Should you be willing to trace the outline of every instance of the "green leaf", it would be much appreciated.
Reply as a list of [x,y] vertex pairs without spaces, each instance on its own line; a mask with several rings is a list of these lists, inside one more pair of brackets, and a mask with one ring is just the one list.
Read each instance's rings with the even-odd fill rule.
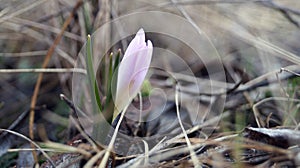
[[114,63],[114,71],[115,73],[120,63],[121,50],[119,49],[116,56]]
[[86,2],[85,4],[84,2],[83,9],[84,25],[85,23],[86,32],[89,33],[87,34],[92,33],[92,25],[91,18],[90,9],[91,11],[89,4],[90,6],[90,4]]
[[117,69],[120,62],[120,53],[121,55],[120,49],[115,56],[112,52],[109,56],[109,64],[107,77],[106,82],[107,80],[106,93],[106,100],[104,108],[106,112],[104,113],[110,113],[110,115],[106,115],[107,118],[106,119],[111,123],[112,123],[113,117],[114,106],[113,97],[115,93],[117,81]]
[[88,79],[89,86],[92,98],[93,112],[97,114],[98,112],[103,110],[102,107],[101,100],[97,83],[97,80],[96,80],[94,71],[93,66],[93,53],[92,48],[91,39],[90,35],[88,35],[86,53],[86,64]]

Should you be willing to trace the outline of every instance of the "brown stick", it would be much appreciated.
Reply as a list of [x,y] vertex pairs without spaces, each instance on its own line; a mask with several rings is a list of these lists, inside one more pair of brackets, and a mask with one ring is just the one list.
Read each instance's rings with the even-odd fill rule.
[[[73,18],[75,13],[77,10],[82,4],[82,0],[78,0],[72,11],[72,12],[69,17],[68,17],[64,23],[60,32],[55,39],[52,45],[48,50],[45,58],[42,65],[42,68],[46,68],[49,62],[51,57],[53,54],[56,47],[59,43],[63,34],[67,27],[69,25]],[[32,140],[34,139],[34,134],[33,127],[34,125],[35,107],[37,100],[37,98],[41,84],[43,77],[43,73],[39,73],[38,77],[34,90],[33,95],[31,99],[30,109],[29,124],[29,135]],[[38,160],[35,150],[32,151],[32,152],[34,159],[37,164]],[[35,147],[32,143],[30,147],[35,148]]]

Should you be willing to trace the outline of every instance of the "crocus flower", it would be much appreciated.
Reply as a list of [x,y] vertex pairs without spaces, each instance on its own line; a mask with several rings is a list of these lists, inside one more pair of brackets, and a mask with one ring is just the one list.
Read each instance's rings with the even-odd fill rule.
[[143,29],[140,29],[134,38],[130,43],[119,66],[118,73],[116,93],[115,101],[115,105],[118,112],[124,109],[132,100],[136,96],[140,89],[147,73],[151,62],[153,50],[153,46],[151,41],[149,40],[145,43],[145,33]]

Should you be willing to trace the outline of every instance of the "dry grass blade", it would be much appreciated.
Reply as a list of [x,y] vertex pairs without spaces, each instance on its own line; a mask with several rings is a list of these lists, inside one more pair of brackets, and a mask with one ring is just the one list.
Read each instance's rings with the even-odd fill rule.
[[76,127],[84,138],[91,144],[94,150],[99,152],[98,146],[97,145],[86,133],[82,130],[81,126],[78,125],[77,121],[73,118],[71,118]]
[[[8,21],[16,23],[23,25],[29,25],[30,27],[34,27],[51,32],[58,34],[59,34],[61,30],[57,28],[49,26],[39,23],[28,20],[16,18],[14,18]],[[64,36],[69,38],[80,42],[84,42],[84,39],[81,37],[72,33],[65,31],[63,35]]]
[[[131,156],[134,158],[128,161],[128,162],[124,164],[119,166],[119,168],[125,168],[130,166],[134,167],[132,166],[136,163],[139,163],[143,161],[145,156],[144,155],[141,155],[137,156]],[[166,139],[166,137],[165,137],[160,141],[149,151],[148,155],[152,155],[153,154],[159,150],[161,145]],[[125,157],[126,158],[132,158],[130,157]],[[123,158],[119,158],[121,159],[124,159],[124,156]]]
[[41,151],[43,155],[47,158],[52,165],[53,166],[55,167],[55,165],[47,153],[44,152],[42,148],[40,148],[40,146],[29,138],[21,134],[14,131],[9,130],[5,129],[1,129],[0,127],[0,131],[2,131],[10,133],[20,137],[30,142],[35,147],[39,149],[39,151]]
[[[29,112],[29,110],[24,111],[19,117],[18,115],[18,117],[7,129],[7,130],[11,130],[15,128],[28,114]],[[1,134],[0,135],[0,139],[4,137],[9,132],[5,132]]]
[[37,56],[41,56],[46,54],[48,52],[45,50],[41,51],[33,51],[29,52],[15,53],[0,53],[0,57],[22,57]]
[[[82,2],[83,1],[79,0],[75,6],[71,14],[70,15],[64,23],[60,33],[58,35],[54,41],[53,45],[50,47],[45,58],[43,63],[42,68],[46,68],[55,49],[55,48],[59,43],[60,39],[61,39],[63,34],[67,27],[70,23],[74,16],[74,14],[79,7],[81,6]],[[43,76],[43,73],[39,73],[36,85],[35,86],[33,94],[31,101],[30,108],[31,108],[30,112],[29,127],[29,135],[31,139],[34,139],[34,134],[33,130],[34,124],[34,110],[37,100],[38,95],[42,80]],[[35,151],[33,151],[33,153],[35,161],[36,163],[38,160]]]
[[[286,68],[282,68],[281,67],[280,72],[284,71],[292,74],[296,76],[299,76],[300,78],[300,74],[296,72],[295,72],[288,67]],[[299,67],[298,66],[298,68],[299,68]]]
[[44,145],[42,146],[46,146],[53,149],[64,150],[66,152],[78,153],[82,154],[85,158],[89,158],[93,155],[87,151],[86,150],[71,146],[62,144],[61,143],[57,143],[49,141],[45,141],[47,142],[40,143]]
[[195,152],[192,148],[192,146],[185,130],[182,123],[179,110],[178,96],[179,88],[179,84],[177,84],[176,87],[175,93],[175,97],[176,111],[178,120],[184,136],[190,153],[192,161],[193,161],[194,167],[201,167],[201,166],[198,159],[197,158]]
[[138,156],[134,156],[136,157],[132,160],[136,160],[133,162],[135,163],[129,166],[133,167],[139,167],[143,165],[144,166],[145,166],[146,168],[149,163],[149,148],[148,143],[144,140],[141,141],[144,143],[145,151],[145,153]]
[[[80,114],[84,114],[84,113],[75,107],[75,106],[65,95],[61,94],[60,93],[60,98],[66,102],[71,108],[73,111],[73,116],[72,115],[71,120],[77,129],[80,133],[92,146],[95,151],[99,152],[99,148],[97,143],[85,132],[83,126],[81,125],[79,120],[78,119],[78,115],[75,113],[79,111],[82,113]],[[91,122],[92,122],[91,118],[90,121]],[[74,116],[75,114],[75,117],[72,117]],[[88,118],[87,115],[86,117]]]
[[300,63],[299,56],[290,52],[279,47],[272,43],[260,38],[250,38],[252,39],[254,44],[258,45],[258,47],[259,47],[266,50],[267,49],[271,51],[273,51],[282,55],[283,56],[279,56],[279,57],[290,61],[296,64],[300,65]]
[[250,88],[263,82],[267,80],[266,79],[269,77],[272,77],[272,75],[274,76],[279,73],[285,69],[290,69],[288,70],[294,71],[298,70],[300,67],[299,65],[290,65],[285,67],[284,67],[274,71],[268,72],[258,77],[253,79],[242,85],[239,89],[240,90],[247,90],[245,89]]
[[[39,150],[39,149],[25,148],[21,148],[23,149],[9,149],[6,151],[11,152],[15,152],[26,151]],[[60,151],[56,149],[55,150],[53,149],[48,149],[42,148],[40,149],[43,150],[45,152],[62,152],[63,153],[67,151],[61,150]]]
[[[32,29],[28,29],[30,28],[22,30],[22,33],[26,34],[26,36],[28,36],[38,41],[40,41],[45,42],[51,46],[53,43],[51,39],[45,36],[41,33]],[[60,56],[68,61],[71,65],[75,65],[75,62],[73,58],[71,57],[64,51],[57,46],[56,45],[55,50]],[[19,32],[22,26],[18,24],[10,22],[3,22],[1,26],[7,29],[12,30],[16,32]],[[22,37],[20,34],[12,33],[11,32],[12,36],[7,35],[3,35],[5,39],[9,39],[13,40],[14,38],[18,39],[19,36]],[[47,52],[46,53],[47,55]]]
[[[260,105],[266,102],[274,100],[283,101],[289,101],[296,102],[300,102],[300,100],[298,99],[289,98],[283,97],[268,97],[270,98],[266,98],[254,104],[253,107],[252,107],[256,122],[259,128],[261,128],[267,126],[263,123],[264,122],[260,120],[261,116],[257,108]],[[288,114],[289,116],[289,118],[293,118],[293,117]]]
[[143,140],[143,141],[145,148],[145,153],[144,166],[148,165],[149,161],[149,147],[147,142]]
[[77,73],[86,74],[86,70],[85,69],[71,68],[55,68],[51,69],[47,68],[36,68],[34,69],[0,69],[0,73]]
[[98,153],[90,159],[88,161],[84,166],[83,168],[89,168],[93,167],[96,162],[102,157],[105,151],[105,150],[101,151],[98,151]]
[[[160,153],[161,153],[163,149],[173,143],[175,143],[181,138],[185,138],[184,133],[182,133],[166,141],[164,140],[167,138],[164,138],[149,151],[149,155],[150,155],[152,160],[161,160],[164,159],[160,157],[158,158],[155,157],[155,154]],[[210,125],[218,121],[222,118],[228,117],[229,116],[229,112],[225,112],[222,116],[216,116],[216,117],[206,121],[206,122],[200,125],[197,125],[190,129],[186,130],[186,133],[189,134],[194,132],[200,129]],[[137,157],[120,166],[120,167],[124,168],[129,166],[133,166],[135,163],[140,162],[141,162],[144,157],[144,155],[141,155]],[[179,150],[177,153],[172,150],[166,156],[164,153],[164,157],[167,158],[174,155],[187,152],[190,152],[190,148],[188,148],[186,152],[186,150]],[[237,136],[237,134],[233,135],[219,138],[217,138],[216,141],[222,141],[226,139],[230,139]],[[204,142],[199,146],[200,145],[193,146],[191,147],[193,150],[210,143]]]
[[0,18],[0,23],[4,22],[9,19],[19,15],[25,12],[38,6],[46,2],[48,0],[38,0],[34,3],[31,3],[31,4],[15,12],[8,15],[6,15]]

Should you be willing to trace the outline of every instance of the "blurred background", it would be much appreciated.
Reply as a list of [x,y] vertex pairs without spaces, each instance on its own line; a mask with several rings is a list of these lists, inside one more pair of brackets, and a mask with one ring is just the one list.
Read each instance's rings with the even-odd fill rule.
[[[295,73],[299,73],[300,56],[300,1],[294,0],[169,0],[84,0],[0,0],[0,127],[18,132],[29,137],[29,112],[33,94],[39,72],[44,72],[35,108],[34,132],[36,141],[42,141],[37,133],[37,126],[43,125],[50,140],[56,142],[65,143],[74,138],[78,133],[70,120],[71,110],[67,104],[59,98],[61,93],[72,100],[72,77],[78,54],[85,42],[87,35],[91,34],[104,24],[125,15],[138,12],[153,11],[161,11],[180,16],[185,20],[206,39],[205,44],[200,41],[193,41],[195,45],[203,46],[210,45],[218,55],[217,59],[213,56],[208,56],[209,60],[204,64],[189,47],[169,38],[162,38],[154,34],[147,34],[147,39],[151,39],[155,46],[171,51],[182,58],[191,69],[194,76],[207,79],[207,66],[211,69],[215,66],[219,66],[221,61],[226,75],[221,77],[228,85],[222,89],[229,90],[238,84],[239,88],[222,100],[224,107],[221,112],[229,111],[231,116],[225,121],[221,122],[221,126],[231,131],[236,131],[250,125],[257,126],[252,109],[253,104],[268,97],[281,97],[299,100],[299,79]],[[262,118],[260,124],[264,127],[282,126],[287,127],[299,127],[300,118],[298,113],[299,107],[296,103],[290,103],[287,99],[279,100],[273,99],[264,103],[259,109]],[[31,165],[33,157],[25,157],[26,152],[6,152],[11,148],[30,148],[29,143],[21,138],[8,134],[2,133],[0,143],[0,164],[4,167]],[[187,85],[186,89],[191,100],[196,100],[193,96],[198,95],[199,100],[187,102],[183,105],[192,116],[194,106],[201,106],[202,109],[211,108],[205,100],[205,96],[199,98],[199,93],[207,90],[193,90],[191,85]],[[181,64],[171,59],[165,59],[163,66],[170,68],[175,72],[179,72]],[[108,43],[110,35],[113,31],[107,30],[106,39],[97,41],[101,45]],[[184,32],[185,25],[168,25],[176,30]],[[124,54],[124,43],[119,43],[113,50],[121,48]],[[154,24],[159,25],[169,21],[157,19]],[[153,80],[153,85],[161,85],[161,80]],[[50,60],[43,68],[43,63],[47,56]],[[51,47],[55,46],[54,53],[48,52]],[[128,43],[133,36],[124,39]],[[120,29],[126,32],[126,28],[121,25]],[[152,63],[162,63],[159,59]],[[62,38],[55,42],[56,37]],[[290,110],[286,110],[288,105]]]

